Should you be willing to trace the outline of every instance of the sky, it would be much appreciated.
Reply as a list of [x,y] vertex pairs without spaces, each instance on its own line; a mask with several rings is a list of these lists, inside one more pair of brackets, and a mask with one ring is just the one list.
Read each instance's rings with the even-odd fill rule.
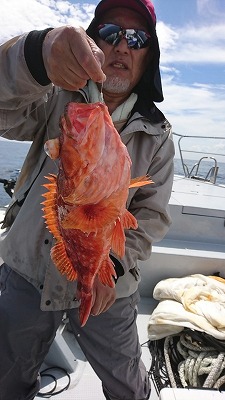
[[[157,30],[161,51],[161,58],[160,65],[164,96],[164,102],[156,104],[172,124],[174,132],[186,135],[215,136],[225,138],[225,0],[153,0],[157,16]],[[78,25],[86,28],[92,18],[97,1],[27,0],[0,0],[0,7],[1,22],[0,29],[0,44],[12,37],[34,29],[42,29],[48,27],[55,27],[63,25]],[[218,151],[222,150],[225,156],[225,140],[218,142]]]

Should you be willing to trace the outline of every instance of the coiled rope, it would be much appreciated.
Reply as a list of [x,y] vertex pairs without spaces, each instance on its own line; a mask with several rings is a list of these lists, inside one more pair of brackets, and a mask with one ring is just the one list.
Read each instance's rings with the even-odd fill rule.
[[[225,343],[214,338],[207,334],[190,330],[185,330],[177,335],[172,335],[160,340],[148,343],[152,358],[152,364],[150,370],[150,374],[155,382],[159,391],[164,387],[171,387],[175,388],[180,387],[200,387],[224,390],[225,378]],[[167,375],[165,378],[165,370]]]

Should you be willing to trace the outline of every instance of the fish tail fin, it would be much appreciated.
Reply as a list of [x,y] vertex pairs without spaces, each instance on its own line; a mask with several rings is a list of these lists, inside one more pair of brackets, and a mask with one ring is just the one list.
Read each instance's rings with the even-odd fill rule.
[[91,310],[92,306],[92,293],[90,292],[88,293],[82,293],[80,298],[81,302],[79,308],[79,317],[81,325],[82,328],[86,323],[90,315]]
[[108,256],[106,259],[104,259],[99,270],[98,275],[99,279],[104,285],[108,285],[110,287],[114,287],[115,285],[115,281],[114,283],[113,277],[117,278],[116,271],[115,273],[114,265],[112,261]]
[[146,175],[142,176],[141,176],[131,179],[130,183],[129,188],[139,187],[150,184],[155,183]]

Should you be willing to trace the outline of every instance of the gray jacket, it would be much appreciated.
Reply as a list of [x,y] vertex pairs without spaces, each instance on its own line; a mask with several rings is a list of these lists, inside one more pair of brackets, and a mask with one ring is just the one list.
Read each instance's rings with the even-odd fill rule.
[[[47,139],[57,137],[59,133],[59,119],[64,110],[65,105],[70,101],[87,102],[88,96],[85,89],[78,92],[71,92],[63,90],[52,85],[42,86],[33,78],[27,66],[24,56],[24,43],[26,35],[11,40],[0,47],[0,72],[1,80],[0,93],[0,131],[5,138],[23,141],[33,141],[23,166],[15,189],[14,196],[6,214],[4,229],[1,235],[0,246],[0,254],[3,260],[37,288],[42,294],[41,306],[42,310],[51,310],[71,308],[78,305],[75,298],[76,282],[70,282],[57,271],[50,258],[50,250],[54,240],[46,227],[44,222],[41,202],[43,201],[42,195],[45,190],[42,185],[47,182],[45,176],[49,173],[57,173],[57,165],[44,153],[44,144]],[[142,116],[140,112],[135,112],[120,133],[122,140],[127,147],[132,160],[132,177],[148,174],[155,183],[141,188],[130,189],[127,205],[128,210],[138,219],[138,230],[126,231],[126,255],[120,262],[124,271],[124,275],[119,277],[116,286],[118,297],[124,297],[133,293],[137,290],[140,274],[137,260],[147,260],[151,254],[152,243],[161,240],[167,232],[171,222],[168,210],[168,202],[170,197],[173,179],[173,167],[174,147],[171,135],[171,126],[166,119],[156,123],[151,122],[148,118]]]

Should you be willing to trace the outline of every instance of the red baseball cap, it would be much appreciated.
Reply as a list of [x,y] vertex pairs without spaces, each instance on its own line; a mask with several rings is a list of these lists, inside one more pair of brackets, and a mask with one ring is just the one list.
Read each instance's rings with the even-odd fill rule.
[[97,6],[95,10],[95,17],[98,19],[107,11],[113,8],[119,7],[123,7],[134,10],[140,14],[147,20],[150,25],[152,24],[156,25],[156,16],[153,4],[150,0],[102,0]]

